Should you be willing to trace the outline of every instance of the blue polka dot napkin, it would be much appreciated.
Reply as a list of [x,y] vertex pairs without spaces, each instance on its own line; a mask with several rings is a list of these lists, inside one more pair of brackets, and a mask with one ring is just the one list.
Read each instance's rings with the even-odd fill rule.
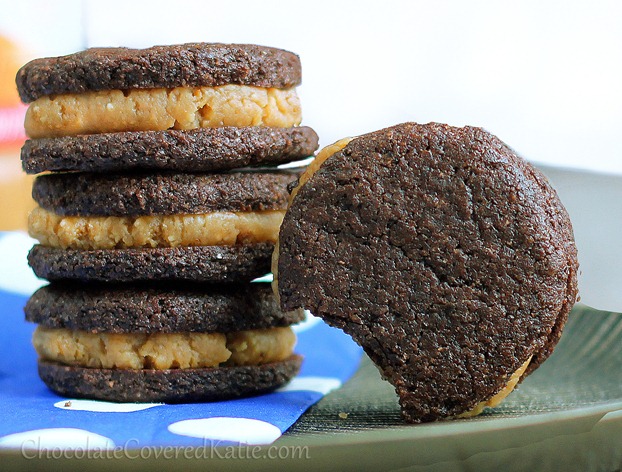
[[299,418],[310,406],[351,377],[358,367],[362,351],[351,339],[340,331],[329,327],[317,318],[310,317],[295,328],[298,336],[297,352],[305,358],[300,374],[284,387],[270,394],[223,402],[173,405],[148,403],[124,404],[66,398],[56,395],[46,387],[37,375],[36,355],[30,341],[35,325],[24,321],[23,307],[30,293],[43,283],[34,277],[25,262],[26,252],[34,242],[22,233],[0,233],[0,311],[0,447],[28,451],[81,450],[137,450],[154,446],[181,446],[210,447],[235,444],[268,444],[273,442]]

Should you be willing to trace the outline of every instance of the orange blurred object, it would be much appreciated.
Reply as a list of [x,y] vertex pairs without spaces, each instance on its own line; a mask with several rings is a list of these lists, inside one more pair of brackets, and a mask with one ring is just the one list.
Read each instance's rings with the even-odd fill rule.
[[9,39],[0,35],[0,230],[26,229],[27,214],[35,206],[31,196],[32,176],[28,176],[22,172],[19,156],[21,147],[25,139],[23,124],[26,107],[20,101],[15,84],[15,76],[19,68],[25,61],[25,56],[19,46]]
[[18,46],[14,42],[0,34],[0,108],[6,108],[20,105],[20,101],[15,84],[15,76],[17,71],[24,61],[23,54]]

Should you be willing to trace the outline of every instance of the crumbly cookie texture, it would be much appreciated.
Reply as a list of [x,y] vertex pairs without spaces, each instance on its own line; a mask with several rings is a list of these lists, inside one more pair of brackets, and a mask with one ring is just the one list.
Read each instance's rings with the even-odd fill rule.
[[304,320],[303,310],[284,313],[276,305],[269,286],[263,283],[207,284],[166,282],[158,284],[125,283],[121,284],[89,284],[53,283],[38,289],[27,302],[24,310],[27,321],[51,328],[64,328],[81,331],[113,333],[180,333],[184,332],[223,333],[288,326]]
[[192,282],[248,282],[269,272],[274,243],[239,244],[228,246],[194,246],[159,248],[135,248],[108,250],[85,250],[57,248],[35,244],[28,254],[28,263],[38,277],[53,281],[70,280],[100,282],[172,281],[181,280]]
[[59,215],[72,216],[136,216],[186,214],[204,214],[214,212],[249,212],[286,209],[288,196],[287,186],[296,180],[298,173],[295,169],[291,171],[258,172],[252,171],[243,171],[228,173],[182,173],[178,172],[138,173],[63,173],[38,176],[33,183],[32,196],[38,205]]
[[171,129],[185,130],[227,126],[267,126],[288,128],[301,123],[301,108],[299,99],[294,88],[284,89],[259,87],[243,85],[224,85],[217,87],[184,87],[121,91],[111,90],[41,97],[30,105],[27,111],[24,125],[28,136],[32,138],[40,138],[126,131],[155,131]]
[[232,366],[245,365],[254,365],[285,360],[292,354],[296,339],[295,335],[289,327],[252,330],[230,333],[154,333],[150,334],[138,333],[96,333],[38,326],[33,336],[33,343],[39,356],[43,359],[64,364],[93,368],[137,369],[177,369],[215,367],[225,363]]
[[174,215],[159,215],[135,217],[64,217],[39,207],[30,212],[28,226],[30,235],[45,246],[78,249],[100,249],[148,247],[209,246],[267,242],[275,242],[278,237],[279,227],[284,215],[284,211],[243,212],[215,212],[206,214]]
[[55,362],[38,359],[38,371],[41,378],[48,387],[62,396],[72,398],[88,398],[116,402],[155,402],[174,403],[205,402],[235,399],[252,394],[267,393],[285,384],[299,372],[302,358],[295,354],[282,361],[252,366],[225,366],[216,368],[182,369],[97,369],[65,365]]

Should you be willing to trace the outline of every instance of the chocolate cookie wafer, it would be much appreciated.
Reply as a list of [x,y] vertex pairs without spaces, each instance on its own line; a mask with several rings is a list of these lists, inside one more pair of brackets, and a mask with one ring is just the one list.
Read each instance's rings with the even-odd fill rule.
[[189,172],[212,172],[259,165],[264,166],[276,165],[306,158],[314,153],[318,146],[318,137],[310,127],[279,128],[254,126],[256,127],[243,127],[202,128],[190,130],[143,131],[108,133],[27,140],[21,151],[23,169],[30,174],[53,171],[113,172],[133,170],[171,170]]
[[85,287],[59,284],[42,288],[32,296],[25,308],[27,320],[39,323],[32,338],[39,357],[39,375],[51,389],[65,396],[92,398],[113,401],[147,401],[170,402],[210,401],[261,393],[277,388],[291,379],[299,370],[301,358],[292,353],[296,338],[289,325],[302,319],[302,312],[281,313],[268,286],[264,284],[248,284],[241,288],[228,285],[175,288],[134,285],[121,287],[110,284]]
[[274,247],[272,242],[208,246],[194,246],[112,249],[96,249],[86,250],[44,246],[40,244],[33,246],[28,255],[28,263],[38,277],[53,281],[74,279],[74,280],[103,282],[110,281],[123,282],[157,280],[184,280],[202,282],[225,282],[250,280],[268,272]]
[[42,175],[36,178],[32,190],[33,199],[42,207],[60,215],[73,216],[102,216],[194,214],[218,211],[233,211],[242,212],[280,210],[285,208],[288,196],[287,185],[298,177],[297,171],[251,171],[219,174],[160,173],[106,174],[74,173]]
[[162,369],[144,369],[138,370],[116,369],[92,369],[74,366],[43,360],[38,361],[39,376],[49,388],[61,395],[68,397],[90,398],[107,401],[120,402],[154,402],[179,403],[217,401],[267,393],[287,383],[298,373],[302,360],[300,356],[294,354],[282,361],[249,366],[229,366],[214,368]]
[[414,423],[475,414],[500,402],[522,378],[539,366],[552,353],[577,294],[577,254],[570,220],[561,202],[545,177],[496,137],[479,128],[406,123],[328,146],[301,178],[281,227],[274,268],[282,310],[304,308],[350,334],[365,350],[399,394],[404,420]]

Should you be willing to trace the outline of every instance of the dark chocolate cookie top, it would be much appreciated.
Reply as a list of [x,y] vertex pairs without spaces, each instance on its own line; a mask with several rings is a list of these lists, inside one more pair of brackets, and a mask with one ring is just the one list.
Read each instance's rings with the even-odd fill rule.
[[216,283],[248,282],[270,272],[270,265],[274,244],[265,242],[240,244],[231,246],[190,246],[147,248],[104,249],[86,250],[49,247],[36,244],[28,253],[28,262],[37,276],[52,281],[73,280],[83,282],[101,282],[112,283],[125,282],[179,280]]
[[42,207],[63,216],[133,216],[161,214],[190,214],[220,211],[257,211],[286,209],[288,196],[287,185],[297,179],[298,173],[293,171],[256,172],[255,171],[216,174],[158,173],[114,174],[74,173],[41,175],[35,179],[32,191],[33,198]]
[[49,171],[107,172],[145,169],[156,170],[171,170],[188,172],[217,171],[260,165],[274,165],[305,158],[312,155],[318,147],[318,136],[310,127],[281,128],[263,127],[223,127],[219,128],[202,128],[190,130],[142,131],[97,134],[27,140],[21,150],[22,166],[27,173],[34,174]]
[[131,285],[84,285],[55,283],[39,288],[28,301],[25,308],[26,320],[52,328],[63,328],[96,332],[124,333],[135,332],[139,333],[212,332],[228,332],[290,325],[303,319],[302,310],[284,313],[280,310],[268,285],[264,283],[215,285],[211,286],[187,284],[183,287],[179,286]]
[[462,413],[498,392],[520,366],[532,356],[531,371],[551,353],[577,295],[577,257],[571,224],[566,211],[544,176],[493,135],[479,128],[407,123],[358,137],[328,159],[301,189],[288,210],[279,234],[278,287],[282,309],[305,308],[353,336],[396,388],[406,421],[429,421]]
[[190,43],[181,45],[157,46],[145,49],[111,48],[93,48],[66,56],[36,59],[23,66],[17,73],[16,82],[22,102],[28,103],[46,95],[117,89],[123,90],[132,89],[165,88],[184,86],[218,86],[228,84],[251,85],[265,87],[287,88],[301,83],[301,67],[299,58],[296,54],[276,48],[244,44]]

